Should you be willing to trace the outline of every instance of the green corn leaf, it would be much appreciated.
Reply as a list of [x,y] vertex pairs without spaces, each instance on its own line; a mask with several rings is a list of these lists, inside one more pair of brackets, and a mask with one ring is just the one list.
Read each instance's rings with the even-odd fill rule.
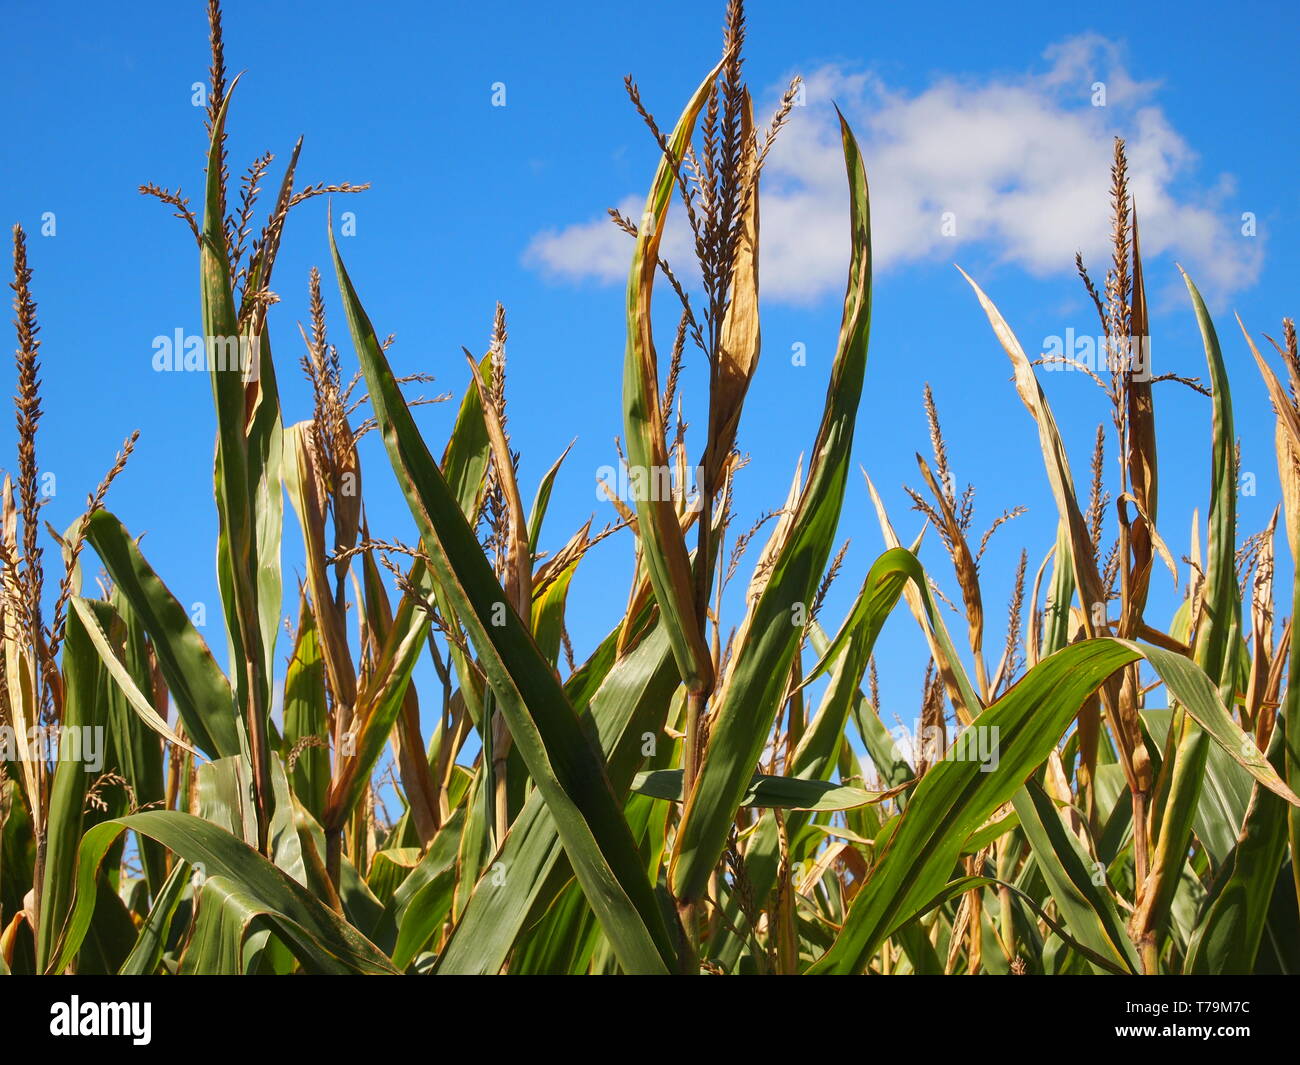
[[[109,709],[111,741],[123,773],[139,806],[165,802],[164,751],[157,730],[147,724],[125,695],[110,699]],[[125,626],[126,636],[123,652],[123,662],[134,685],[141,692],[155,692],[150,646],[145,631],[125,598],[115,586],[109,599]],[[145,878],[150,894],[156,897],[167,877],[166,851],[153,840],[138,839]],[[88,634],[94,639],[94,631],[88,627]]]
[[346,272],[331,232],[331,248],[349,325],[369,388],[371,403],[392,464],[429,555],[437,582],[454,607],[481,659],[481,663],[528,771],[551,810],[573,867],[624,968],[630,971],[663,972],[675,963],[675,953],[657,903],[601,761],[583,731],[557,677],[509,603],[462,510],[419,435],[376,336]]
[[294,793],[315,819],[322,820],[330,777],[329,735],[323,665],[318,644],[314,616],[304,595],[300,607],[296,643],[286,671],[283,710],[285,755],[293,751],[295,759],[291,777]]
[[110,603],[88,600],[74,595],[70,601],[72,612],[77,615],[85,636],[100,662],[139,719],[159,736],[178,747],[192,753],[197,753],[193,747],[174,732],[152,706],[146,696],[139,688],[134,677],[115,651],[105,630],[104,623],[124,625]]
[[[370,778],[402,709],[415,665],[424,647],[430,625],[429,619],[407,594],[402,599],[372,671],[358,694],[355,715],[354,755],[346,760],[346,772],[337,776],[331,783],[326,808],[326,824],[341,825],[352,812],[370,782]],[[417,573],[414,578],[417,586],[421,576]]]
[[[774,808],[801,811],[841,811],[880,802],[890,797],[890,792],[874,792],[821,780],[755,774],[740,804],[745,807]],[[682,802],[682,769],[644,771],[633,780],[632,791],[654,798],[675,802]]]
[[218,875],[205,878],[195,895],[198,912],[189,941],[182,956],[179,971],[179,975],[244,975],[250,970],[249,957],[257,947],[248,941],[251,925],[266,913],[256,900],[237,883]]
[[[1238,843],[1227,861],[1227,869],[1213,890],[1213,897],[1192,938],[1183,971],[1189,974],[1243,975],[1253,972],[1269,917],[1276,871],[1281,867],[1287,850],[1287,801],[1256,784]],[[1280,772],[1284,767],[1282,730],[1276,729],[1270,749],[1271,763]]]
[[[226,618],[234,685],[253,767],[260,826],[266,826],[270,799],[268,714],[270,706],[269,650],[263,639],[264,616],[257,599],[263,576],[258,563],[258,505],[270,492],[257,465],[263,455],[250,456],[250,393],[265,402],[257,382],[248,382],[254,357],[260,371],[264,362],[260,337],[256,356],[249,354],[247,372],[243,360],[252,339],[241,328],[234,301],[225,240],[221,190],[224,126],[237,77],[225,95],[212,128],[208,162],[204,217],[200,242],[202,324],[205,340],[213,350],[210,374],[217,420],[217,443],[214,477],[219,522],[218,579]],[[267,432],[258,415],[260,407],[254,409],[254,420],[262,434]],[[279,499],[279,473],[277,469],[273,489]]]
[[[565,613],[569,589],[581,558],[580,556],[563,565],[559,572],[551,575],[540,592],[535,590],[531,607],[533,636],[552,668],[558,663],[563,638]],[[589,524],[574,539],[580,542],[585,540]]]
[[669,469],[661,407],[659,374],[651,327],[651,296],[659,265],[659,249],[668,209],[676,187],[676,167],[681,165],[699,115],[720,68],[715,68],[698,87],[667,140],[671,158],[661,158],[640,223],[627,289],[628,335],[624,368],[624,419],[629,468],[634,478],[645,486],[635,500],[644,559],[684,683],[692,690],[705,690],[712,680],[712,658],[694,606],[693,584],[687,547],[673,500],[660,484]]
[[[383,948],[392,951],[409,913],[414,920],[425,922],[426,917],[412,914],[412,907],[425,889],[456,866],[460,839],[466,820],[466,810],[461,806],[453,812],[431,843],[426,853],[393,891],[376,926],[374,940]],[[415,938],[409,929],[406,934],[409,941]],[[395,954],[395,963],[400,964]]]
[[161,962],[172,922],[183,894],[189,885],[192,871],[187,862],[179,861],[174,864],[140,929],[136,944],[119,970],[119,975],[151,975],[156,973]]
[[1205,349],[1213,400],[1211,487],[1203,626],[1196,636],[1196,661],[1220,687],[1226,701],[1235,694],[1226,686],[1233,685],[1235,663],[1232,650],[1241,638],[1240,601],[1235,577],[1236,501],[1238,487],[1235,452],[1237,443],[1227,371],[1215,329],[1202,297],[1189,276],[1183,274],[1190,295]]
[[1015,795],[1027,777],[1046,759],[1086,699],[1115,671],[1144,657],[1203,730],[1267,787],[1292,802],[1300,803],[1229,715],[1206,674],[1186,658],[1164,650],[1108,637],[1074,644],[1044,660],[971,724],[997,740],[998,765],[989,772],[980,760],[956,757],[958,746],[930,770],[915,789],[906,810],[883,847],[868,880],[854,900],[848,919],[833,946],[809,971],[819,974],[859,972],[879,944],[940,890],[950,876],[966,841],[996,809]]
[[354,928],[321,904],[313,895],[242,841],[203,819],[175,811],[148,811],[100,823],[85,834],[78,853],[76,902],[62,940],[53,971],[62,972],[79,947],[89,927],[94,903],[93,883],[106,853],[123,830],[131,829],[157,840],[198,870],[201,878],[222,877],[239,886],[246,900],[252,900],[309,971],[325,973],[392,973],[396,971],[388,958]]
[[212,759],[241,753],[238,718],[230,685],[184,609],[150,567],[138,547],[115,516],[101,509],[88,520],[86,536],[118,589],[131,606],[152,643],[171,696],[191,741]]
[[543,477],[539,484],[537,491],[528,519],[529,553],[536,554],[542,526],[549,504],[555,480],[562,464],[572,448],[575,441],[569,445]]
[[[1231,705],[1235,694],[1236,663],[1233,652],[1240,638],[1240,603],[1236,587],[1235,553],[1237,480],[1235,451],[1236,441],[1226,368],[1216,333],[1205,304],[1191,279],[1184,273],[1205,348],[1213,399],[1213,420],[1209,532],[1202,619],[1195,637],[1194,660],[1218,685],[1220,698]],[[1210,744],[1196,719],[1176,712],[1173,727],[1174,756],[1165,762],[1156,795],[1164,798],[1150,876],[1149,926],[1159,928],[1172,903],[1200,804]]]
[[798,611],[809,608],[830,553],[845,491],[855,420],[865,372],[871,303],[871,259],[868,191],[862,159],[851,130],[841,116],[841,132],[850,192],[852,252],[842,323],[823,416],[812,455],[808,479],[763,590],[735,652],[735,661],[711,719],[709,739],[693,791],[686,804],[669,873],[672,889],[678,900],[699,898],[724,848],[730,826],[773,725],[802,632]]
[[[46,819],[46,846],[40,918],[36,938],[36,961],[38,970],[45,970],[54,956],[57,939],[74,901],[77,848],[81,838],[86,795],[97,771],[90,761],[93,751],[86,747],[87,739],[102,752],[106,705],[102,692],[107,678],[78,611],[74,611],[68,616],[63,664],[65,697],[58,735],[57,760],[50,789]],[[95,603],[104,622],[112,618],[112,607],[106,603]],[[95,889],[92,884],[87,888],[93,909]]]
[[[529,918],[549,906],[573,875],[555,821],[540,793],[530,795],[495,858],[507,872],[502,884],[484,876],[473,889],[468,905],[438,962],[438,974],[498,973]],[[668,637],[660,626],[611,666],[579,669],[565,686],[575,705],[589,707],[584,716],[597,735],[608,762],[611,784],[624,796],[642,759],[647,737],[660,740],[673,692],[680,684]],[[617,642],[617,630],[606,642]]]
[[[449,487],[458,501],[467,520],[473,522],[477,520],[491,451],[479,390],[471,378],[465,391],[450,438],[444,452],[441,468]],[[491,385],[493,373],[492,357],[490,352],[479,361],[479,373],[485,383]]]
[[1039,782],[1031,779],[1013,798],[1014,809],[1058,909],[1062,922],[1074,937],[1114,967],[1133,973],[1140,972],[1139,959],[1104,878],[1104,870],[1063,821],[1052,800]]
[[[809,683],[830,669],[832,678],[820,709],[795,749],[792,761],[793,776],[811,780],[828,780],[834,768],[834,758],[842,743],[848,715],[853,712],[872,738],[867,748],[874,758],[880,751],[894,753],[881,759],[891,768],[886,779],[891,792],[911,784],[917,775],[898,754],[892,737],[858,690],[878,636],[901,594],[908,594],[928,623],[927,631],[945,650],[947,660],[954,663],[955,686],[973,695],[938,612],[925,573],[913,553],[900,547],[885,552],[872,566],[839,633],[831,641],[814,625],[811,639],[821,658],[804,682]],[[780,857],[779,837],[773,816],[764,816],[744,851],[747,872],[755,898],[766,898],[776,882]],[[718,952],[724,966],[734,970],[743,941],[732,935]],[[797,813],[787,816],[787,834],[797,836],[810,819]],[[728,911],[734,925],[740,918],[731,899]]]

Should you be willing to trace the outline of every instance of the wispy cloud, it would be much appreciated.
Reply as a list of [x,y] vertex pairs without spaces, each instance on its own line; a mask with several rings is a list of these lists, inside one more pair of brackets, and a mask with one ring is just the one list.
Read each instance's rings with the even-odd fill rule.
[[[1195,154],[1157,102],[1159,85],[1135,80],[1126,70],[1119,44],[1092,33],[1057,43],[1044,53],[1042,69],[1014,77],[940,79],[918,93],[895,90],[871,72],[824,66],[807,76],[806,106],[797,109],[764,170],[761,278],[766,297],[803,304],[842,290],[847,253],[847,196],[833,101],[846,113],[865,151],[872,194],[873,247],[878,272],[916,263],[957,259],[972,246],[1038,276],[1072,271],[1075,250],[1102,272],[1107,245],[1108,207],[1105,197],[1114,135],[1125,136],[1145,253],[1174,255],[1189,268],[1208,294],[1223,296],[1254,283],[1262,261],[1260,238],[1242,237],[1231,176],[1202,174]],[[614,282],[625,279],[631,242],[602,215],[535,235],[525,253],[525,263],[556,280]],[[670,218],[663,249],[679,270],[690,256],[682,221]],[[635,219],[641,210],[634,192],[616,206]],[[1105,84],[1105,106],[1095,106],[1093,85]]]

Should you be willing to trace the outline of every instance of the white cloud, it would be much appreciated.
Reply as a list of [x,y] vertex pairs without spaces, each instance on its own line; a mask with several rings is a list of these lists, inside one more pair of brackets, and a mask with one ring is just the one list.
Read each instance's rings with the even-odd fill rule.
[[[1091,33],[1058,43],[1043,53],[1047,70],[1015,77],[975,79],[943,78],[918,93],[894,90],[871,73],[826,66],[807,76],[807,106],[796,110],[766,164],[762,205],[762,285],[766,297],[799,304],[842,290],[847,259],[847,201],[842,155],[832,101],[840,105],[862,144],[871,187],[873,247],[877,272],[913,263],[957,260],[973,244],[1037,276],[1073,271],[1073,254],[1080,249],[1099,277],[1107,260],[1108,178],[1114,135],[1125,136],[1145,254],[1170,254],[1189,268],[1207,294],[1222,296],[1253,283],[1262,260],[1260,242],[1240,237],[1230,176],[1218,176],[1205,183],[1192,150],[1155,101],[1157,85],[1135,81],[1125,70],[1119,45]],[[631,242],[604,217],[538,234],[525,252],[525,262],[549,277],[569,281],[615,282],[625,279]],[[689,254],[681,218],[670,218],[663,250],[680,273]],[[640,214],[639,198],[631,194],[618,207],[634,219]],[[1092,85],[1105,82],[1106,107],[1091,106]],[[955,215],[956,235],[944,235],[941,226],[945,211]]]
[[[525,254],[526,262],[554,278],[572,281],[594,278],[604,283],[627,277],[632,242],[628,236],[616,228],[606,213],[596,219],[542,232],[533,238]],[[636,218],[641,214],[635,195],[624,198],[616,207],[625,217]]]

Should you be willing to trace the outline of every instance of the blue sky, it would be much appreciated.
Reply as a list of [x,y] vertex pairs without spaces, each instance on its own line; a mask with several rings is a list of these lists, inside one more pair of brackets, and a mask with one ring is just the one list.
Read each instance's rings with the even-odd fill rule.
[[[797,456],[813,442],[843,299],[845,182],[828,131],[837,100],[861,137],[872,186],[878,261],[871,352],[855,447],[906,540],[920,527],[899,486],[919,482],[912,453],[928,446],[921,387],[932,382],[959,480],[977,484],[977,527],[1018,503],[1030,512],[996,535],[984,565],[991,665],[1000,651],[1004,601],[1022,545],[1035,568],[1051,545],[1056,522],[1031,421],[1009,384],[1010,368],[954,262],[969,270],[997,303],[1032,354],[1050,337],[1097,332],[1071,260],[1081,246],[1099,278],[1108,212],[1105,168],[1111,135],[1127,135],[1146,247],[1156,371],[1204,374],[1203,353],[1174,262],[1186,266],[1210,297],[1233,377],[1244,470],[1258,474],[1258,495],[1241,500],[1241,536],[1263,528],[1277,499],[1271,413],[1231,311],[1259,335],[1296,311],[1300,274],[1299,107],[1290,60],[1300,49],[1300,20],[1285,4],[1183,5],[1174,19],[1157,3],[1127,5],[1121,22],[1049,5],[892,5],[751,3],[747,74],[763,111],[794,72],[808,78],[808,92],[773,156],[764,192],[763,359],[741,425],[740,446],[753,457],[740,485],[737,527],[782,502]],[[303,134],[302,180],[373,182],[373,190],[334,205],[356,213],[356,234],[340,246],[378,331],[398,335],[391,356],[397,372],[429,372],[458,397],[466,384],[461,345],[484,351],[496,299],[509,312],[510,420],[526,495],[573,437],[578,440],[558,483],[542,547],[555,549],[591,514],[608,519],[592,488],[596,469],[615,460],[623,344],[620,235],[600,220],[605,208],[643,198],[657,152],[622,93],[627,72],[665,125],[716,58],[723,4],[660,2],[630,23],[626,4],[231,3],[225,4],[227,64],[247,71],[232,108],[232,172],[270,148],[280,164]],[[46,517],[65,528],[131,429],[142,430],[138,451],[109,500],[181,600],[208,603],[208,641],[223,654],[214,573],[213,414],[205,377],[152,371],[154,336],[199,332],[197,258],[186,227],[134,190],[148,180],[199,196],[205,143],[190,85],[206,80],[207,46],[202,3],[169,3],[131,15],[96,4],[5,2],[0,40],[0,94],[9,133],[0,160],[0,214],[27,227],[42,325],[45,411],[38,453],[59,486]],[[1157,386],[1162,532],[1176,557],[1188,552],[1192,508],[1207,506],[1209,474],[1209,402],[1173,384]],[[297,364],[309,266],[328,264],[323,199],[292,217],[276,272],[281,304],[270,313],[287,423],[311,414]],[[627,535],[604,544],[584,562],[571,596],[570,625],[581,658],[618,618],[632,558]],[[885,715],[915,716],[925,651],[903,613],[888,626],[879,649]],[[860,475],[850,482],[840,534],[853,542],[825,618],[835,625],[882,543]],[[1043,376],[1081,480],[1105,398],[1079,374]],[[412,528],[375,438],[362,452],[372,532],[410,540]],[[419,414],[432,448],[440,452],[455,411],[448,404]],[[1151,616],[1167,618],[1181,594],[1158,572]],[[334,337],[354,367],[329,270],[324,272]],[[698,365],[687,371],[687,419],[705,421]],[[953,581],[936,541],[922,555],[947,590]],[[296,527],[287,526],[286,583],[299,571]],[[674,316],[662,292],[661,348],[667,349]],[[56,236],[40,237],[44,212],[55,213]],[[807,366],[791,365],[793,345],[805,345]],[[491,106],[496,82],[505,84],[506,107]],[[1094,107],[1095,82],[1106,83],[1106,107]],[[951,210],[957,234],[939,230]]]

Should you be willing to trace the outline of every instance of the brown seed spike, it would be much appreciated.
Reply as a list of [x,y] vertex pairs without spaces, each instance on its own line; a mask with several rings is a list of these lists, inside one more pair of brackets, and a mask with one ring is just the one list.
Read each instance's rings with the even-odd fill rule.
[[22,523],[22,567],[19,584],[24,599],[28,631],[35,636],[40,630],[40,607],[43,579],[40,561],[42,552],[38,542],[40,502],[36,450],[37,428],[42,415],[39,390],[39,326],[30,286],[32,272],[28,265],[25,233],[19,225],[13,227],[14,255],[14,306],[18,345],[16,352],[18,384],[15,402],[18,441],[20,514]]
[[1027,549],[1022,549],[1008,608],[1008,624],[1003,661],[995,687],[1005,688],[1015,676],[1023,663],[1022,632],[1022,620],[1028,553]]
[[930,384],[927,382],[924,387],[924,404],[939,482],[945,493],[945,497],[950,504],[955,505],[955,488],[947,454],[947,450]]
[[[215,127],[227,89],[226,81],[227,73],[224,58],[224,48],[220,0],[208,0],[209,35],[211,58],[209,72],[210,83],[206,114],[206,130],[210,138]],[[228,175],[226,143],[227,135],[223,129],[220,148],[220,217],[226,219]]]
[[1114,159],[1111,172],[1112,177],[1113,247],[1113,261],[1107,288],[1108,304],[1107,309],[1108,331],[1114,339],[1130,337],[1130,300],[1132,280],[1130,269],[1131,258],[1130,229],[1131,198],[1129,189],[1126,151],[1123,139],[1116,137],[1114,148]]
[[1090,500],[1087,517],[1089,528],[1089,533],[1095,556],[1099,555],[1104,511],[1108,497],[1103,492],[1103,473],[1105,430],[1103,425],[1098,424],[1091,466],[1092,478],[1090,492]]

